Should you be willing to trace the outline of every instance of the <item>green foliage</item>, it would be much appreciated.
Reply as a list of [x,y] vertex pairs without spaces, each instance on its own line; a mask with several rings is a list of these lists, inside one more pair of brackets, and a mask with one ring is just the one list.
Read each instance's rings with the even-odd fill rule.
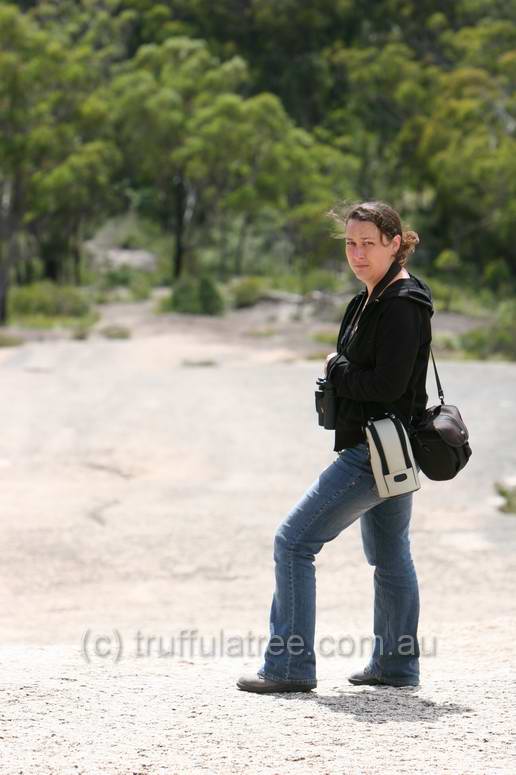
[[516,514],[516,487],[510,487],[495,481],[495,489],[497,493],[505,499],[505,503],[501,506],[499,510],[505,513],[512,514]]
[[200,308],[203,314],[210,315],[222,315],[225,308],[225,301],[215,282],[210,276],[204,275],[199,280],[198,291]]
[[[246,4],[245,13],[235,13],[234,3],[173,0],[169,3],[140,0],[0,4],[0,164],[4,189],[17,195],[5,198],[0,269],[30,259],[46,279],[75,282],[81,270],[80,244],[110,213],[131,211],[157,227],[159,238],[130,229],[118,245],[151,249],[149,241],[159,241],[157,272],[148,283],[170,283],[184,273],[217,272],[217,276],[273,274],[291,279],[271,280],[271,286],[304,292],[311,288],[334,289],[331,279],[310,279],[310,272],[333,264],[341,249],[330,237],[324,214],[335,199],[387,199],[423,237],[417,255],[424,269],[455,282],[436,294],[442,309],[457,309],[470,301],[458,282],[480,283],[486,293],[508,298],[514,292],[516,272],[513,232],[516,218],[516,32],[514,4],[467,0],[457,3],[384,0],[370,4],[322,0],[314,4],[267,0]],[[148,288],[143,276],[132,275],[120,283],[136,298],[147,298]]]
[[87,323],[80,323],[72,328],[71,335],[71,340],[82,341],[87,340],[91,332],[91,325]]
[[[129,293],[129,297],[136,301],[146,300],[150,297],[155,273],[147,270],[138,269],[126,264],[121,265],[101,270],[97,287],[96,298],[97,303],[104,303],[117,300],[117,295],[111,292],[117,289],[127,289]],[[127,297],[119,294],[118,298],[125,301]]]
[[24,344],[24,339],[21,337],[13,334],[5,333],[0,331],[0,348],[16,347]]
[[488,262],[484,268],[483,277],[483,282],[491,289],[496,292],[505,296],[509,295],[513,289],[513,280],[509,266],[506,260],[499,258]]
[[301,285],[302,293],[308,293],[315,290],[334,292],[337,290],[339,284],[338,279],[335,273],[324,269],[310,270],[306,275],[302,275],[301,280]]
[[495,322],[490,326],[485,326],[463,334],[460,338],[461,345],[471,356],[482,359],[486,359],[492,357],[516,360],[516,301],[510,300],[500,304],[497,313]]
[[334,330],[335,331],[320,331],[314,332],[311,336],[312,339],[317,342],[322,344],[326,344],[330,346],[336,346],[336,343],[338,331]]
[[434,306],[437,311],[453,312],[470,316],[484,318],[490,315],[497,305],[498,301],[495,295],[487,288],[471,288],[459,280],[451,278],[447,281],[432,276],[427,278],[432,291]]
[[298,274],[288,273],[282,274],[273,274],[268,278],[271,288],[297,294],[301,293],[301,279]]
[[82,290],[69,286],[59,286],[46,281],[26,286],[13,288],[10,295],[9,316],[17,318],[30,315],[39,315],[53,317],[82,317],[90,313],[90,303]]
[[461,266],[461,260],[459,255],[455,250],[445,249],[437,257],[435,261],[435,268],[440,271],[449,272],[457,272]]
[[259,277],[248,276],[240,279],[234,282],[231,287],[231,292],[233,300],[233,305],[237,308],[249,307],[255,305],[262,298],[267,286],[266,279]]
[[130,329],[122,325],[113,324],[104,327],[98,332],[104,337],[108,339],[126,339],[130,338],[131,334]]
[[177,282],[173,288],[169,308],[173,311],[185,314],[201,314],[201,308],[199,294],[199,284],[197,278],[186,276]]
[[132,297],[135,301],[142,301],[148,299],[151,294],[151,280],[148,273],[142,272],[134,273],[131,279],[129,286]]
[[100,276],[101,282],[101,287],[105,289],[111,289],[122,286],[123,287],[129,287],[135,276],[135,270],[129,264],[122,264],[118,266],[112,267],[102,271]]
[[224,314],[225,300],[217,285],[211,277],[204,275],[199,278],[185,276],[174,284],[171,296],[165,298],[161,305],[161,311],[172,311],[184,314],[199,314],[216,316]]

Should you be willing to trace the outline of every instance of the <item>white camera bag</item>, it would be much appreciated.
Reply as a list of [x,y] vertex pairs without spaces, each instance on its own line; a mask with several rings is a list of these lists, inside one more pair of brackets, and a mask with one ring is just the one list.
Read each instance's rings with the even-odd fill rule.
[[366,434],[369,447],[371,464],[379,495],[383,498],[391,497],[418,490],[420,486],[417,468],[409,438],[402,422],[393,414],[388,413],[384,418],[377,420],[368,420],[365,427]]

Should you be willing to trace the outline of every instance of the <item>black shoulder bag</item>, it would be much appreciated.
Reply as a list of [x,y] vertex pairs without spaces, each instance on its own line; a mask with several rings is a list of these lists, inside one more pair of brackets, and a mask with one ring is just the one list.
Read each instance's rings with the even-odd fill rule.
[[437,370],[432,350],[430,349],[433,363],[440,404],[426,409],[417,419],[417,423],[411,425],[408,431],[414,456],[422,471],[429,479],[442,481],[454,478],[457,474],[467,463],[472,453],[471,447],[468,442],[469,434],[458,408],[444,403],[444,394]]

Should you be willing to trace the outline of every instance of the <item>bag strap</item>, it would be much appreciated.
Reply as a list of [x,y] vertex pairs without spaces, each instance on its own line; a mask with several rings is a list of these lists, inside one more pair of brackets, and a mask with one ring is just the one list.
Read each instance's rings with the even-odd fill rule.
[[432,358],[435,376],[439,398],[441,402],[441,405],[444,405],[444,394],[443,390],[438,374],[435,361],[431,346],[430,349],[430,353]]
[[400,419],[393,415],[392,420],[398,435],[402,449],[407,469],[412,467],[412,463],[408,452],[404,427]]
[[370,421],[366,424],[369,429],[380,459],[382,471],[384,477],[390,473],[385,454],[379,435],[373,422]]
[[[386,476],[391,473],[387,460],[384,448],[374,422],[369,419],[367,425],[372,437],[380,459],[383,475]],[[405,462],[406,468],[413,468],[411,459],[408,452],[404,428],[400,419],[393,415],[391,415],[387,418],[391,420],[397,433],[399,439]]]

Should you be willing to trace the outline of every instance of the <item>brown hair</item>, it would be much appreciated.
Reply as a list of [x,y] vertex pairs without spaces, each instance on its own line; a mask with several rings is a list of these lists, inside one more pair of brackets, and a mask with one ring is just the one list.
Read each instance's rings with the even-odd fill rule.
[[372,201],[368,202],[359,202],[351,204],[337,203],[327,212],[327,216],[333,219],[336,229],[332,236],[342,240],[345,236],[345,228],[349,220],[353,219],[363,221],[369,221],[376,225],[382,234],[390,241],[397,235],[401,235],[401,243],[395,257],[401,266],[405,266],[409,257],[414,251],[420,240],[418,234],[411,230],[403,230],[401,219],[397,211],[384,202],[380,201]]

